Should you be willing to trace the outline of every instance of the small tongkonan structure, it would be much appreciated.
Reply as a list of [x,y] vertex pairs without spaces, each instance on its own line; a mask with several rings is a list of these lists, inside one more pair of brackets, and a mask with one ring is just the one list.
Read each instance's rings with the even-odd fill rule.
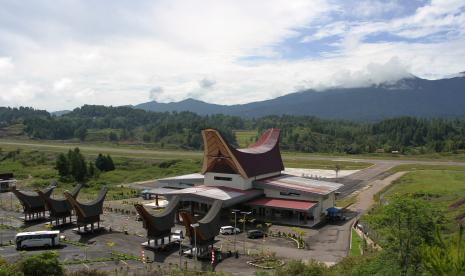
[[[45,203],[46,207],[49,212],[50,223],[52,224],[55,220],[55,226],[59,226],[60,222],[60,218],[62,224],[67,223],[67,218],[69,218],[68,222],[72,222],[72,214],[73,208],[70,202],[66,198],[60,199],[55,199],[47,196],[41,191],[36,191]],[[76,199],[83,185],[78,183],[70,194],[74,199]]]
[[[190,238],[190,244],[192,249],[196,245],[196,254],[201,255],[207,252],[211,251],[210,245],[212,247],[215,242],[215,238],[219,233],[221,218],[221,213],[223,202],[220,200],[216,200],[212,205],[208,213],[199,221],[195,222],[190,212],[180,212],[186,231],[186,235]],[[191,225],[195,223],[199,224],[198,225],[195,230]]]
[[88,225],[90,225],[90,231],[93,232],[94,230],[94,224],[97,223],[97,229],[100,229],[100,216],[103,212],[103,204],[109,188],[103,186],[96,199],[88,203],[81,203],[76,200],[70,193],[65,191],[64,194],[66,198],[71,204],[75,212],[77,219],[78,233],[81,233],[79,228],[84,227],[84,232],[88,232]]
[[[24,222],[40,219],[45,219],[46,208],[45,203],[42,199],[37,193],[35,194],[23,192],[16,189],[16,187],[12,187],[10,192],[14,193],[20,202],[23,208],[24,218]],[[42,192],[44,197],[50,198],[55,186],[53,186],[48,188]]]
[[155,215],[150,214],[141,204],[134,204],[135,208],[141,218],[143,222],[143,226],[147,231],[147,247],[151,247],[156,248],[165,244],[165,239],[167,238],[169,243],[171,243],[171,229],[175,223],[175,216],[178,208],[179,202],[179,196],[174,196],[170,201],[170,202],[163,211]]

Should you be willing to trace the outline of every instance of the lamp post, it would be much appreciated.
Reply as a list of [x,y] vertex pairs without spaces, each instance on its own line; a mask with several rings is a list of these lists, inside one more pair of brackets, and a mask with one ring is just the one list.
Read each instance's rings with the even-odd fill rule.
[[183,239],[184,239],[182,235],[180,235],[179,240],[179,267],[182,272],[182,245]]
[[232,212],[233,214],[234,212],[234,227],[233,231],[234,237],[234,251],[236,255],[236,236],[237,220],[237,212],[239,212],[241,211],[237,209],[233,209]]
[[197,244],[196,232],[196,228],[199,227],[199,223],[197,223],[189,225],[194,229],[194,238],[195,254],[195,263],[197,267],[198,258],[197,257],[198,253]]
[[246,219],[246,215],[249,215],[253,212],[247,211],[249,212],[244,211],[240,213],[243,214],[243,227],[244,237],[244,241],[243,246],[244,254],[246,254],[245,243],[246,245],[246,237],[247,235],[245,233],[245,227]]
[[0,233],[0,246],[3,246],[3,227],[4,219],[2,215],[1,220],[0,228],[1,226]]

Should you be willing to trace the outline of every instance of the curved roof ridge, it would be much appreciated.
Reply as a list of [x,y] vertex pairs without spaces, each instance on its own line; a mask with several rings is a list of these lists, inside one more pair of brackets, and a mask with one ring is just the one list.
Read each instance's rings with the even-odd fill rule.
[[210,171],[219,163],[223,166],[228,166],[238,173],[247,178],[270,173],[283,171],[284,168],[279,148],[280,129],[272,128],[264,132],[257,141],[251,147],[243,149],[237,149],[228,143],[216,129],[203,129],[202,134],[204,141],[204,164],[202,170],[203,174]]
[[235,149],[241,152],[248,153],[257,154],[264,153],[268,151],[271,151],[279,142],[280,133],[280,129],[275,128],[271,128],[264,132],[257,141],[253,144],[246,148],[241,148]]

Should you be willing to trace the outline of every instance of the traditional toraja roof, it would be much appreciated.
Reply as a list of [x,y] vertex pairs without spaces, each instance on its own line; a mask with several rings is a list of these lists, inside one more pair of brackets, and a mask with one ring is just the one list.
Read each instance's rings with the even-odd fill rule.
[[71,204],[75,211],[77,218],[77,223],[90,223],[99,221],[99,217],[103,212],[103,203],[105,199],[108,189],[107,187],[102,187],[96,199],[90,202],[86,203],[81,203],[76,200],[70,193],[65,191],[64,194],[67,199]]
[[257,180],[253,183],[256,188],[272,188],[281,190],[286,191],[295,191],[322,195],[326,195],[332,193],[344,185],[338,183],[332,182],[323,181],[307,178],[299,177],[285,174],[280,176]]
[[202,131],[204,143],[204,161],[202,171],[203,175],[208,172],[229,173],[236,173],[245,178],[249,178],[265,174],[282,171],[284,168],[279,148],[280,129],[269,129],[263,133],[256,143],[247,148],[241,149],[236,149],[227,142],[217,130],[211,129],[206,129]]
[[262,197],[264,198],[259,198],[246,203],[246,205],[258,206],[278,208],[279,209],[285,209],[296,210],[307,211],[313,207],[318,204],[318,202],[306,201],[297,200],[293,200],[274,198],[266,198]]
[[[54,218],[59,218],[66,217],[71,215],[72,206],[70,202],[66,198],[60,199],[54,199],[45,195],[42,191],[37,191],[37,192],[44,202],[45,202],[46,206],[50,213],[50,216]],[[77,184],[74,189],[70,193],[71,196],[75,199],[76,199],[80,191],[83,186],[82,184]]]
[[[11,188],[11,192],[15,194],[18,199],[23,207],[25,212],[27,213],[44,212],[46,209],[45,203],[40,196],[36,193],[29,193],[20,191],[16,189],[16,187]],[[55,188],[55,186],[51,186],[43,191],[43,196],[46,197],[50,197],[52,193]]]
[[171,233],[171,228],[174,226],[175,216],[179,204],[180,198],[175,196],[172,199],[163,211],[154,215],[150,214],[141,204],[134,204],[136,210],[142,219],[143,221],[143,226],[147,231],[147,237],[152,238],[156,238],[163,237]]
[[[185,211],[179,212],[185,227],[187,236],[191,239],[190,240],[192,246],[196,240],[196,244],[204,244],[211,243],[218,234],[221,224],[221,211],[224,207],[224,201],[219,200],[215,200],[212,204],[208,212],[201,220],[197,221],[198,226],[196,230],[191,226],[195,221],[190,213]],[[196,236],[196,239],[193,237]]]

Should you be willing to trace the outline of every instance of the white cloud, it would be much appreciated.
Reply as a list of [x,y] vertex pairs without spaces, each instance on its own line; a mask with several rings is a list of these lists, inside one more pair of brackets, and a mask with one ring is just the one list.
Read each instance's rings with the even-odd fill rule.
[[[453,74],[465,69],[465,14],[462,1],[433,1],[409,15],[382,20],[382,14],[395,13],[399,6],[375,1],[362,1],[351,13],[359,11],[360,17],[345,18],[341,7],[344,2],[295,0],[249,1],[141,1],[136,3],[120,1],[109,3],[77,1],[51,2],[43,1],[5,1],[0,13],[0,105],[24,105],[53,110],[68,109],[84,104],[124,105],[141,103],[150,99],[162,102],[176,101],[191,97],[212,102],[230,104],[261,100],[285,94],[301,88],[314,88],[321,89],[333,86],[350,87],[395,80],[411,73],[430,78]],[[279,47],[286,47],[286,39],[297,38],[303,46],[334,35],[340,39],[331,45],[336,49],[322,50],[321,55],[310,58],[304,56],[288,60],[282,57]],[[387,41],[367,42],[367,36],[386,32],[401,37],[418,38],[440,34],[440,39],[426,42]],[[247,60],[250,56],[267,57],[259,61]]]
[[62,91],[71,87],[72,81],[71,79],[67,78],[63,78],[53,83],[53,89],[56,91]]
[[211,79],[203,78],[203,79],[199,81],[199,85],[201,88],[208,89],[213,88],[213,87],[216,83],[216,81]]

